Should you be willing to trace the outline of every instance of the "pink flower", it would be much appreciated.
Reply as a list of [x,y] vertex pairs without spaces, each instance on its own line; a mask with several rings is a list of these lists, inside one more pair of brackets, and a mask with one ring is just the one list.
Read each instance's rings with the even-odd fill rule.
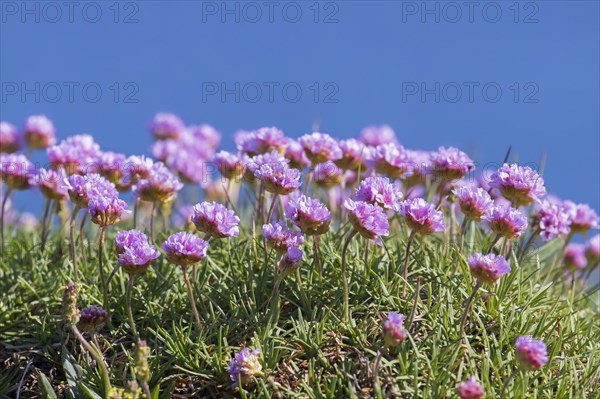
[[300,232],[291,230],[287,227],[284,221],[272,222],[274,223],[264,224],[262,228],[263,235],[267,243],[273,247],[277,252],[282,253],[286,252],[291,247],[299,247],[304,242],[304,238]]
[[388,312],[388,318],[383,324],[385,347],[393,347],[398,345],[404,341],[407,337],[408,333],[404,327],[403,324],[405,316],[396,312]]
[[237,237],[239,233],[239,229],[238,225],[240,220],[233,212],[221,204],[214,202],[202,202],[194,206],[191,220],[199,231],[215,238]]
[[566,247],[565,252],[563,259],[564,266],[568,269],[572,271],[580,270],[584,268],[587,264],[587,260],[585,254],[585,246],[581,244],[577,244],[571,243]]
[[316,185],[323,188],[330,188],[340,185],[344,177],[344,171],[331,161],[326,162],[317,164],[314,169],[314,175],[313,180]]
[[332,214],[320,200],[310,198],[302,194],[299,198],[289,200],[285,207],[285,216],[306,235],[321,235],[327,232],[332,218]]
[[470,376],[468,380],[460,383],[458,386],[458,390],[460,399],[479,399],[483,398],[484,394],[484,390],[480,383],[478,383],[474,376]]
[[2,154],[0,156],[0,181],[4,182],[8,186],[13,189],[20,190],[24,190],[30,187],[30,179],[35,173],[35,167],[23,154]]
[[565,201],[564,204],[570,214],[571,220],[570,226],[572,231],[581,234],[586,234],[590,229],[598,227],[599,218],[594,209],[593,209],[587,204],[576,204],[570,201]]
[[493,232],[508,239],[519,237],[524,233],[528,225],[527,217],[520,211],[511,207],[503,206],[493,206],[483,218]]
[[516,360],[523,369],[527,371],[533,371],[541,369],[548,361],[547,348],[544,343],[529,336],[519,336],[516,341]]
[[481,188],[460,187],[453,190],[453,193],[457,199],[462,212],[467,217],[476,221],[480,221],[483,215],[490,209],[493,204],[493,202],[490,196],[485,190]]
[[46,148],[55,144],[56,140],[55,134],[56,130],[51,120],[44,115],[32,115],[25,120],[24,132],[24,136],[28,146],[34,149]]
[[350,222],[359,234],[368,239],[375,240],[376,244],[382,246],[383,244],[381,236],[389,236],[389,225],[387,217],[381,207],[363,202],[350,200],[346,200],[344,204],[345,208],[350,211],[349,218]]
[[339,146],[343,154],[342,158],[335,161],[337,166],[344,170],[352,170],[356,171],[360,169],[363,173],[367,168],[365,161],[367,155],[366,153],[364,144],[355,139],[339,140]]
[[310,160],[306,156],[303,146],[298,142],[294,140],[289,139],[287,143],[286,149],[284,154],[285,158],[289,161],[290,167],[302,170],[306,167],[310,165]]
[[183,232],[179,232],[169,236],[167,240],[162,244],[162,248],[165,252],[167,258],[170,262],[178,265],[185,266],[197,263],[206,257],[209,246],[208,242],[192,234]]
[[308,158],[312,161],[313,165],[326,162],[327,161],[334,161],[342,158],[343,154],[336,140],[327,134],[315,132],[316,133],[307,134],[300,137],[298,141],[303,147]]
[[174,139],[178,138],[180,134],[185,128],[184,122],[176,115],[172,113],[166,113],[162,112],[156,114],[153,120],[150,124],[149,129],[156,140]]
[[475,166],[472,160],[468,155],[454,147],[439,147],[437,151],[431,153],[431,165],[435,174],[439,177],[445,180],[451,180],[460,179],[470,172],[475,171]]
[[511,269],[506,260],[501,256],[493,254],[484,255],[476,252],[471,255],[468,259],[467,262],[470,268],[471,274],[479,281],[486,284],[493,284],[503,275],[510,273]]
[[382,125],[380,126],[368,126],[362,129],[360,136],[360,141],[366,145],[371,146],[378,146],[382,144],[394,143],[398,144],[394,130],[390,127],[386,125]]
[[498,189],[503,196],[512,203],[513,207],[525,206],[530,204],[534,201],[538,201],[547,194],[542,177],[535,171],[531,168],[526,166],[520,166],[517,164],[505,164],[491,175],[489,186]]
[[361,182],[359,187],[354,194],[354,200],[361,201],[372,204],[375,204],[387,210],[396,210],[398,207],[403,195],[398,185],[392,182],[386,177],[368,177]]
[[430,234],[438,232],[442,232],[445,230],[444,217],[442,212],[436,210],[434,206],[421,198],[417,198],[415,199],[410,199],[400,203],[398,212],[404,217],[408,226],[414,231],[421,234]]
[[215,158],[215,162],[217,167],[223,176],[228,179],[234,179],[238,177],[244,173],[245,167],[243,160],[239,155],[230,153],[226,151],[221,151],[216,154]]
[[301,184],[300,180],[301,172],[297,169],[290,168],[286,163],[280,162],[275,163],[262,164],[254,173],[257,178],[262,181],[266,190],[273,193],[285,195],[295,191]]
[[14,153],[20,150],[22,146],[22,139],[16,127],[12,124],[4,121],[0,121],[0,152],[7,153]]
[[50,199],[59,200],[67,199],[69,196],[67,188],[64,184],[64,180],[66,179],[66,174],[62,168],[57,171],[53,170],[48,170],[41,168],[36,175],[30,179],[30,184],[33,186],[37,186],[45,197]]

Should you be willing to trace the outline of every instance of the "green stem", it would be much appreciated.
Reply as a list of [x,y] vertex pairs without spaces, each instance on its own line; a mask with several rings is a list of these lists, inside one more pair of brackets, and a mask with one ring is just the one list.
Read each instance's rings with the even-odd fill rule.
[[191,303],[192,308],[196,322],[199,333],[201,330],[201,324],[198,312],[196,306],[195,300],[191,283],[189,277],[187,269],[187,266],[182,266],[182,270],[183,272],[184,278],[187,288],[189,299]]
[[154,225],[157,207],[157,203],[158,202],[154,201],[152,207],[151,217],[150,224],[151,239],[153,244],[157,243],[156,242],[155,237],[155,232]]
[[79,330],[76,325],[71,325],[70,328],[73,333],[82,345],[88,352],[96,362],[98,365],[102,378],[104,393],[104,397],[108,397],[111,390],[110,376],[108,368],[101,354],[96,351],[91,345],[83,336]]
[[12,188],[11,187],[7,187],[4,197],[2,201],[0,220],[0,242],[2,254],[3,254],[4,249],[5,245],[4,236],[4,227],[5,211],[7,202],[12,190]]
[[343,247],[342,254],[342,267],[341,267],[344,296],[343,300],[344,308],[344,321],[348,323],[350,319],[349,304],[349,288],[347,275],[346,264],[346,256],[347,250],[351,240],[358,232],[354,229],[349,235],[346,240]]
[[41,243],[41,248],[42,252],[43,252],[45,248],[47,229],[48,229],[47,222],[48,217],[50,209],[51,202],[51,198],[47,198],[45,202],[44,213],[43,212],[42,222]]
[[403,296],[407,295],[406,294],[407,284],[407,273],[410,256],[410,251],[412,243],[416,234],[417,233],[413,230],[410,234],[408,239],[405,254],[405,258],[403,268],[403,277],[404,281],[403,290]]
[[129,321],[133,335],[136,341],[140,339],[135,323],[133,316],[131,302],[132,289],[135,281],[135,276],[130,275],[128,279],[126,291],[126,302],[127,310]]
[[518,371],[518,369],[515,369],[511,374],[508,379],[504,382],[501,392],[500,397],[500,399],[504,399],[506,389],[511,380],[513,380],[516,375],[516,374]]
[[102,286],[103,292],[103,305],[106,311],[110,314],[108,291],[108,287],[104,272],[103,258],[104,258],[103,250],[105,235],[105,227],[100,227],[99,242],[97,255],[98,259],[98,267]]
[[71,215],[70,224],[70,246],[71,260],[73,265],[74,281],[77,282],[78,280],[78,271],[77,258],[75,242],[75,224],[76,218],[78,213],[81,208],[76,204]]
[[481,287],[483,283],[479,280],[477,280],[476,284],[473,289],[471,294],[466,303],[465,308],[460,324],[460,332],[459,337],[462,339],[464,332],[464,328],[467,317],[473,300],[476,294]]
[[85,223],[87,219],[88,213],[86,212],[83,216],[80,225],[79,237],[80,245],[80,250],[81,250],[84,267],[87,267],[87,254],[85,246]]

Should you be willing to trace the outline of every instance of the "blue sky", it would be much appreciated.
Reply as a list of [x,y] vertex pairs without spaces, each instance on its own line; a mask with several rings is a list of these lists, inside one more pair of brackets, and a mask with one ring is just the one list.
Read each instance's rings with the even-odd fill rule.
[[359,1],[329,2],[165,2],[160,1],[114,2],[23,2],[1,1],[0,42],[1,118],[19,125],[29,114],[44,113],[54,120],[60,137],[86,132],[94,134],[103,148],[128,153],[147,153],[150,140],[146,125],[157,111],[174,111],[190,123],[211,123],[224,134],[224,147],[232,147],[231,135],[236,129],[275,125],[291,136],[307,133],[316,121],[322,131],[337,137],[355,136],[364,125],[386,123],[392,126],[405,147],[433,149],[440,145],[455,145],[469,152],[481,165],[500,162],[509,144],[520,162],[537,164],[543,151],[548,155],[544,176],[550,192],[600,208],[599,173],[600,124],[599,119],[599,3],[591,1],[497,2],[425,2]]

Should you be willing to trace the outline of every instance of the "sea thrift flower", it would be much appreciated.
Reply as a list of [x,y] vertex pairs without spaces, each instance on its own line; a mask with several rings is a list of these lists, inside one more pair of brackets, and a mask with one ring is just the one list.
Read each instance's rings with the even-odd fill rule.
[[586,244],[585,254],[587,259],[590,264],[596,263],[600,261],[600,234],[597,234],[588,240]]
[[408,333],[404,327],[403,324],[405,316],[396,312],[388,312],[388,318],[383,324],[385,347],[393,347],[398,345],[404,341],[407,337]]
[[377,205],[387,210],[396,210],[403,195],[398,185],[392,182],[386,177],[368,177],[360,183],[359,187],[354,194],[354,200],[360,201]]
[[570,227],[572,231],[576,233],[585,234],[592,228],[597,228],[598,226],[599,218],[595,211],[587,204],[576,204],[570,201],[565,201],[564,203],[571,217],[571,222]]
[[30,179],[30,185],[38,187],[44,196],[49,199],[61,200],[69,198],[67,188],[64,184],[64,180],[66,179],[66,175],[63,169],[59,169],[58,171],[52,170],[48,170],[41,168],[36,175]]
[[0,159],[0,181],[4,182],[10,189],[23,190],[30,187],[30,179],[35,172],[34,166],[23,154],[1,154]]
[[55,134],[56,130],[51,120],[44,115],[34,115],[27,118],[24,128],[24,135],[28,146],[34,149],[46,148],[55,144],[56,140]]
[[130,230],[131,231],[120,232],[117,236],[117,252],[119,256],[118,262],[132,277],[146,270],[149,265],[152,261],[161,255],[154,245],[150,244],[146,235],[140,231]]
[[360,141],[366,145],[371,146],[378,146],[383,144],[394,143],[398,143],[395,134],[392,128],[386,125],[380,126],[368,126],[362,129],[360,136]]
[[273,152],[257,155],[251,158],[244,155],[244,161],[246,169],[245,168],[244,179],[250,182],[256,181],[255,173],[261,166],[266,165],[271,165],[281,163],[289,164],[289,161],[275,151],[271,151]]
[[475,170],[475,166],[472,160],[468,155],[454,147],[444,148],[446,147],[439,147],[438,151],[431,153],[430,158],[433,171],[438,177],[447,180],[453,180],[462,178],[471,171]]
[[310,165],[310,160],[307,158],[303,147],[298,141],[289,139],[287,143],[286,148],[284,155],[287,160],[289,161],[290,167],[302,170],[306,167]]
[[455,196],[464,215],[469,218],[476,221],[480,221],[482,217],[492,206],[493,202],[489,194],[483,188],[458,187],[452,191]]
[[240,150],[252,156],[273,151],[283,154],[285,150],[287,139],[282,131],[274,127],[263,127],[251,132],[243,138]]
[[90,333],[94,333],[102,329],[102,328],[108,319],[108,314],[104,308],[94,305],[90,306],[80,310],[80,317],[78,325],[82,330]]
[[12,124],[4,121],[0,121],[0,153],[12,153],[16,152],[20,150],[22,146],[22,139],[16,127]]
[[313,165],[326,162],[330,160],[333,161],[340,159],[343,155],[337,141],[327,134],[319,133],[315,132],[315,133],[308,134],[301,136],[298,140],[303,147],[307,157],[312,161]]
[[296,271],[300,265],[302,260],[303,252],[301,249],[292,246],[288,248],[286,252],[283,256],[279,263],[279,267],[283,273],[287,275]]
[[524,233],[528,225],[527,217],[520,211],[511,207],[503,206],[493,206],[486,215],[482,218],[489,226],[492,231],[498,235],[505,238],[510,239],[518,237]]
[[406,176],[414,167],[413,159],[410,158],[404,148],[400,144],[390,143],[377,146],[373,152],[370,162],[373,166],[376,172],[383,174],[391,178],[401,178]]
[[214,151],[219,145],[221,141],[221,133],[216,129],[212,126],[207,124],[202,124],[198,125],[189,125],[183,135],[184,143],[186,139],[192,139],[195,143],[200,145],[205,146]]
[[493,254],[484,255],[480,253],[474,253],[468,258],[467,262],[470,268],[471,274],[480,282],[486,284],[493,284],[503,275],[510,273],[511,269],[506,260],[501,256]]
[[289,247],[299,247],[304,242],[304,238],[301,233],[302,232],[292,230],[287,227],[284,221],[279,221],[267,224],[264,224],[262,228],[263,235],[268,245],[272,246],[277,252],[282,253],[286,252]]
[[335,161],[337,166],[344,170],[359,170],[365,171],[367,168],[365,161],[366,154],[364,144],[355,139],[339,140],[339,146],[342,152],[342,158]]
[[49,147],[46,151],[53,168],[58,168],[63,167],[68,175],[75,174],[85,174],[95,172],[98,164],[98,160],[101,155],[100,147],[94,140],[92,136],[87,134],[82,134],[69,137],[56,145]]
[[336,186],[340,184],[344,177],[344,171],[340,168],[332,161],[328,161],[324,163],[317,164],[314,169],[314,175],[313,180],[316,185],[323,188],[331,188]]
[[65,187],[72,202],[76,205],[82,208],[87,208],[90,196],[95,196],[114,197],[118,196],[118,192],[116,189],[114,184],[98,174],[93,173],[84,176],[78,175],[71,175],[63,181]]
[[144,156],[138,156],[134,155],[129,157],[125,160],[121,169],[123,175],[127,179],[129,183],[135,184],[138,180],[142,179],[146,179],[150,175],[154,163],[153,160]]
[[516,360],[524,371],[533,371],[541,369],[548,361],[547,348],[544,343],[529,336],[519,336],[516,341]]
[[206,257],[209,246],[208,242],[192,234],[183,232],[179,232],[172,235],[162,244],[162,248],[165,252],[168,260],[172,263],[183,266],[194,264],[199,262]]
[[560,202],[551,202],[547,200],[542,200],[535,219],[540,221],[539,222],[538,226],[541,232],[540,234],[544,240],[548,241],[558,237],[566,236],[570,231],[571,216],[566,206]]
[[233,212],[221,204],[214,202],[203,202],[193,206],[193,212],[191,219],[198,231],[202,232],[212,237],[216,238],[237,237],[239,233],[239,229],[238,225],[240,220]]
[[227,370],[231,379],[233,388],[240,386],[246,386],[251,383],[254,377],[262,375],[262,366],[260,363],[260,350],[251,350],[247,348],[244,348],[230,360],[229,366]]
[[235,154],[230,153],[226,151],[221,151],[216,154],[215,159],[216,166],[224,177],[230,179],[234,179],[242,175],[245,169],[245,165],[242,158]]
[[100,174],[112,182],[115,183],[119,182],[122,176],[122,169],[124,164],[126,160],[126,155],[114,152],[102,152],[98,159],[98,165],[97,170],[99,174]]
[[585,246],[581,244],[577,244],[571,243],[566,247],[563,259],[563,263],[567,269],[574,271],[582,269],[587,265],[587,260],[585,254]]
[[359,234],[368,239],[374,240],[378,245],[382,246],[383,244],[381,236],[389,236],[389,225],[387,217],[381,207],[363,202],[350,200],[346,200],[344,204],[345,208],[350,211],[349,218],[350,222]]
[[285,216],[306,235],[321,235],[327,232],[332,218],[332,214],[320,200],[311,198],[304,195],[301,195],[294,199],[290,199],[285,206]]
[[139,180],[133,187],[133,191],[140,199],[151,202],[163,203],[168,202],[174,198],[176,194],[176,192],[183,188],[183,184],[169,171],[163,163],[159,162],[153,165],[148,178]]
[[417,198],[404,201],[405,202],[400,203],[398,212],[405,218],[407,224],[414,232],[422,234],[430,234],[438,232],[443,232],[445,229],[443,212],[437,211],[433,205],[428,203],[421,198]]
[[297,169],[290,168],[286,163],[279,162],[275,163],[264,164],[254,171],[255,176],[262,181],[266,190],[273,193],[285,195],[295,191],[301,184],[300,180],[301,172]]
[[123,213],[126,212],[127,204],[122,200],[115,196],[105,196],[96,194],[90,197],[88,204],[89,212],[92,218],[92,221],[102,227],[113,225],[119,222]]
[[159,140],[172,139],[176,139],[185,128],[185,124],[177,115],[170,113],[157,113],[154,118],[149,127],[155,139]]
[[529,167],[516,164],[505,164],[490,176],[489,186],[499,190],[503,197],[510,201],[515,208],[528,205],[534,201],[538,201],[547,194],[542,177],[536,171]]
[[484,394],[484,390],[480,383],[478,383],[474,376],[470,376],[468,380],[461,382],[458,386],[458,392],[461,399],[479,399],[483,398]]

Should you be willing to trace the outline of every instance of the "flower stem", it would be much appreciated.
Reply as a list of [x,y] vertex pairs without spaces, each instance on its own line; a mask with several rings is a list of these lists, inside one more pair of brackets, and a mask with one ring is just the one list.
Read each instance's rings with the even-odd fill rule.
[[132,332],[136,341],[140,339],[135,323],[133,316],[131,302],[132,289],[135,281],[135,276],[130,275],[128,279],[126,290],[126,302],[128,317]]
[[82,345],[96,362],[97,363],[101,373],[104,392],[104,397],[108,397],[109,393],[111,390],[110,376],[109,373],[108,368],[101,354],[95,349],[91,345],[83,336],[79,330],[76,325],[71,325],[70,328],[73,333]]
[[51,198],[47,198],[45,202],[44,213],[43,212],[42,222],[41,243],[41,248],[42,252],[43,252],[45,248],[47,229],[48,229],[47,222],[48,217],[50,209],[51,202]]
[[417,276],[416,281],[415,298],[411,312],[410,317],[408,324],[408,330],[410,331],[411,328],[414,320],[414,315],[415,317],[419,297],[420,287],[420,276]]
[[525,257],[530,248],[533,244],[541,231],[538,227],[537,229],[533,231],[531,235],[520,251],[518,259],[519,266]]
[[473,289],[472,292],[465,305],[465,309],[463,315],[461,319],[460,328],[460,338],[462,339],[464,332],[464,328],[467,317],[473,300],[476,294],[482,285],[482,282],[479,280],[477,280],[476,284]]
[[187,269],[187,266],[182,266],[182,270],[183,272],[184,278],[187,288],[189,299],[191,303],[192,308],[196,322],[198,330],[199,333],[201,329],[201,324],[198,312],[196,306],[195,300],[191,283],[189,277]]
[[323,277],[321,261],[319,249],[319,243],[320,239],[319,236],[315,235],[314,237],[313,235],[313,255],[315,260],[318,273],[319,277],[319,281],[323,281]]
[[511,380],[513,380],[516,375],[516,374],[518,371],[518,369],[515,369],[511,374],[507,380],[505,381],[501,390],[500,399],[504,399],[506,389]]
[[100,227],[99,242],[97,255],[98,261],[98,266],[103,292],[103,305],[106,311],[110,313],[109,306],[108,287],[104,272],[103,259],[103,250],[105,235],[105,227]]
[[151,239],[153,244],[157,243],[156,242],[155,237],[155,232],[154,225],[157,208],[157,204],[156,201],[154,201],[152,207],[151,217],[150,224]]
[[469,219],[465,217],[462,222],[460,228],[460,243],[459,252],[463,253],[462,252],[464,247],[464,242],[467,228],[469,223]]
[[139,198],[137,198],[134,200],[133,217],[133,229],[136,229],[137,227],[137,219],[139,208],[139,202],[140,202]]
[[348,247],[352,238],[357,234],[357,230],[353,230],[349,235],[346,240],[343,247],[342,254],[342,265],[341,269],[342,275],[344,296],[343,300],[344,308],[344,321],[348,323],[350,319],[349,304],[349,290],[347,274],[346,267],[346,255]]
[[408,239],[406,248],[405,257],[403,268],[403,277],[404,281],[403,292],[403,296],[407,295],[406,294],[407,284],[407,273],[410,256],[410,251],[412,243],[416,234],[417,233],[413,230],[410,234]]
[[12,190],[10,187],[8,187],[2,201],[1,209],[0,222],[0,242],[2,254],[3,256],[4,246],[5,248],[4,235],[4,223],[6,206],[7,202]]
[[266,221],[264,222],[266,223],[270,223],[271,218],[276,202],[278,198],[279,194],[275,193],[273,196],[270,208],[269,209]]
[[78,213],[81,208],[76,204],[71,215],[70,224],[70,245],[71,259],[73,266],[74,279],[76,283],[78,280],[78,271],[77,258],[75,242],[75,224],[76,218]]
[[490,253],[492,253],[491,252],[500,239],[501,237],[498,233],[494,238],[490,245],[490,246],[487,252]]

